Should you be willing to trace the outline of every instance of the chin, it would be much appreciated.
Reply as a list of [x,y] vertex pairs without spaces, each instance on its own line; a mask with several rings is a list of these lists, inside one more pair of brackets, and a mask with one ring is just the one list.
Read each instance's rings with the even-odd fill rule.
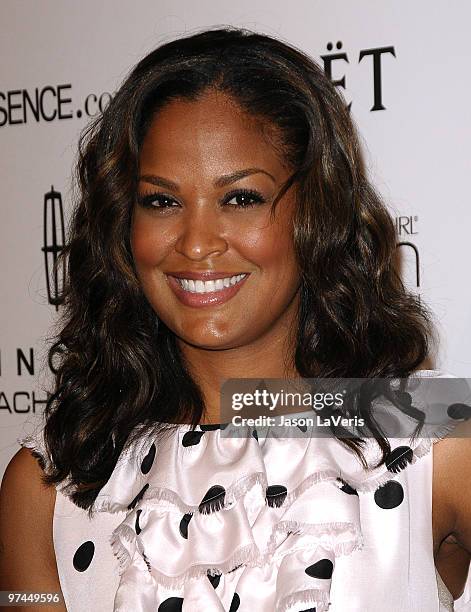
[[234,326],[227,321],[218,321],[207,318],[198,321],[197,318],[189,318],[183,317],[179,320],[175,321],[171,328],[181,339],[189,343],[200,346],[217,347],[231,342],[235,336]]
[[203,337],[195,336],[179,337],[184,342],[197,348],[208,350],[221,350],[233,348],[236,346],[236,343],[227,338],[217,337],[212,338],[207,336]]

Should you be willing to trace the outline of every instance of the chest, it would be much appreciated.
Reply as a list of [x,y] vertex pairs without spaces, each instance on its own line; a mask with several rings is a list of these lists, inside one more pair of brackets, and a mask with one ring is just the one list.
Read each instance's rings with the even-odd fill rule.
[[[414,464],[379,491],[360,494],[359,498],[363,543],[363,547],[350,554],[336,556],[330,592],[329,612],[342,612],[346,610],[362,612],[388,612],[425,610],[435,612],[440,610],[434,564],[431,483],[432,473],[430,456]],[[91,521],[85,512],[75,506],[64,495],[58,494],[54,519],[54,542],[61,585],[69,612],[91,612],[99,609],[105,612],[113,612],[115,595],[120,581],[118,560],[114,554],[110,542],[111,534],[126,516],[126,511],[97,513]],[[211,587],[223,607],[214,610],[228,610],[237,589],[241,590],[241,578],[244,568],[240,567],[237,571],[222,575],[215,588]],[[269,592],[264,593],[260,577],[251,580],[246,574],[238,612],[253,611],[251,597],[261,596],[268,602]],[[188,584],[186,590],[181,592],[182,600],[195,602],[196,593]],[[172,550],[161,550],[162,555],[172,554]],[[161,592],[162,602],[169,594]],[[302,561],[309,565],[308,557]],[[208,581],[204,576],[205,589]]]

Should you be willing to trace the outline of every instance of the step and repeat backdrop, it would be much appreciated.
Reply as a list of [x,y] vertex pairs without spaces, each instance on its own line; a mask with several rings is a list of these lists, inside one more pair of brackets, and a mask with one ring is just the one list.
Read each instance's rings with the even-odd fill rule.
[[52,278],[52,264],[65,241],[72,197],[72,171],[79,134],[89,120],[104,110],[129,69],[152,48],[177,36],[209,26],[228,24],[246,27],[280,37],[308,52],[323,68],[347,100],[361,135],[370,174],[395,218],[404,282],[433,309],[438,342],[430,364],[462,377],[471,377],[471,289],[468,279],[471,215],[469,190],[471,134],[468,25],[471,19],[471,5],[465,0],[455,2],[416,0],[409,2],[362,0],[298,0],[288,3],[278,0],[218,0],[103,1],[3,0],[0,5],[0,186],[1,310],[0,363],[0,476],[17,448],[16,437],[32,428],[45,405],[50,377],[45,350],[59,310],[57,296],[61,280]]

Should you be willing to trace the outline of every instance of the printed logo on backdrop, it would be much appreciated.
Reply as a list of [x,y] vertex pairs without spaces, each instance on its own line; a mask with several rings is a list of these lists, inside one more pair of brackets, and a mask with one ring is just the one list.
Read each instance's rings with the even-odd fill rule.
[[[66,84],[47,85],[26,89],[10,89],[6,91],[0,91],[0,127],[34,123],[86,118],[91,118],[104,111],[112,98],[112,94],[108,92],[92,93],[80,97],[78,102],[74,100],[72,83]],[[369,111],[387,110],[383,98],[384,66],[384,59],[389,56],[397,57],[394,46],[385,46],[360,50],[357,62],[363,66],[369,62],[372,87],[372,104]],[[344,72],[345,64],[351,64],[348,54],[343,50],[343,44],[340,40],[336,42],[335,49],[332,42],[328,42],[326,46],[328,53],[320,56],[325,73],[337,88],[347,89],[346,76]],[[352,102],[347,106],[351,108]]]
[[[65,261],[58,265],[58,256],[64,247],[65,239],[64,211],[61,193],[52,186],[50,190],[44,194],[42,211],[43,219],[43,244],[41,248],[43,254],[45,281],[47,289],[47,300],[57,311],[61,301],[60,297],[63,291],[65,272]],[[25,383],[20,390],[16,390],[8,395],[0,389],[0,415],[34,413],[44,408],[47,400],[44,393],[31,389],[26,389],[27,383]],[[37,357],[33,348],[17,347],[13,355],[9,355],[13,361],[6,364],[12,374],[14,370],[21,381],[28,378],[32,383],[36,374],[36,363]],[[2,356],[0,352],[0,377],[2,373]]]
[[[383,100],[383,59],[387,56],[392,56],[396,59],[396,55],[394,45],[374,48],[359,50],[358,63],[362,63],[365,58],[370,59],[371,64],[371,76],[373,88],[373,103],[369,111],[377,111],[386,110]],[[325,73],[336,87],[347,89],[345,73],[341,76],[334,76],[334,69],[336,74],[344,69],[344,63],[351,64],[348,55],[345,51],[342,51],[343,45],[342,41],[337,41],[335,52],[333,42],[328,42],[326,47],[329,54],[321,56]],[[350,102],[347,107],[351,110],[352,102]]]
[[407,289],[420,297],[421,278],[420,269],[420,256],[418,246],[414,243],[415,237],[419,234],[418,227],[419,219],[417,215],[403,215],[395,217],[395,226],[398,239],[396,253],[397,259],[396,261],[399,268],[401,277]]
[[59,267],[57,261],[60,252],[63,250],[65,242],[64,221],[64,216],[61,192],[56,191],[52,185],[51,190],[44,195],[43,214],[43,246],[45,279],[47,288],[48,303],[55,306],[56,310],[61,302],[60,297],[62,293],[65,275],[65,264],[64,260]]
[[14,89],[6,91],[0,91],[0,127],[33,123],[58,121],[84,117],[91,118],[104,111],[113,96],[109,92],[95,93],[90,93],[81,98],[77,104],[73,101],[72,84],[68,84],[49,85],[27,89]]

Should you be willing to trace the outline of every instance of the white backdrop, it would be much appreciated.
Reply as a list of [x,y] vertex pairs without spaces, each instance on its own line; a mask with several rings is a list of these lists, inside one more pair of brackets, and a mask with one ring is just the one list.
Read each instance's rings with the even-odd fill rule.
[[[469,191],[471,125],[469,101],[471,95],[469,29],[471,6],[467,0],[399,2],[395,0],[329,0],[296,0],[289,3],[279,0],[198,1],[184,0],[109,0],[72,2],[61,0],[2,0],[0,7],[0,197],[2,213],[0,227],[1,269],[0,406],[0,475],[17,448],[16,438],[42,410],[49,375],[44,363],[44,343],[57,310],[48,300],[44,259],[44,197],[53,188],[57,194],[48,200],[58,213],[61,196],[66,223],[70,209],[71,173],[79,132],[115,90],[129,69],[151,48],[174,37],[210,25],[229,24],[247,27],[277,36],[302,48],[328,68],[344,93],[361,133],[372,178],[397,219],[399,239],[416,246],[420,263],[420,286],[416,287],[414,247],[404,246],[404,280],[433,310],[441,341],[433,364],[458,376],[471,377],[471,356],[468,346],[471,328],[471,289],[467,281],[468,228],[471,222]],[[374,73],[374,61],[380,69],[381,83]]]

